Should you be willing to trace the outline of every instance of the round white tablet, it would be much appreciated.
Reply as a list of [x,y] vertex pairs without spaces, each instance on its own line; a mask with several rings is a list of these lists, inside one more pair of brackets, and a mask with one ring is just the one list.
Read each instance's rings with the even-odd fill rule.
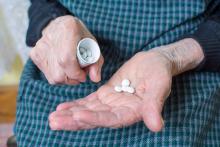
[[86,50],[86,49],[82,47],[79,48],[81,54],[82,54],[87,51]]
[[88,62],[92,62],[93,61],[93,57],[89,57],[89,56],[86,58]]
[[122,87],[120,86],[115,86],[114,88],[116,92],[121,92],[122,91]]
[[127,86],[122,86],[122,90],[123,92],[127,92]]
[[92,53],[91,50],[87,50],[87,53],[88,57],[92,57]]
[[125,91],[132,94],[136,91],[135,90],[134,88],[129,86],[130,87],[126,87]]
[[124,79],[121,84],[123,87],[129,86],[130,85],[130,81],[128,79]]
[[87,52],[83,52],[83,56],[82,54],[83,59],[87,60],[85,59],[88,57]]

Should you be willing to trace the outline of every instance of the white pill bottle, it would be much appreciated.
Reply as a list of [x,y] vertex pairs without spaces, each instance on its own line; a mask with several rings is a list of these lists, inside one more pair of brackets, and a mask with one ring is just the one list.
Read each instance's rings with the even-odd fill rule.
[[81,40],[80,40],[77,46],[77,58],[80,65],[80,67],[84,68],[85,67],[95,63],[98,61],[101,55],[100,48],[97,42],[94,40],[90,38],[85,38]]

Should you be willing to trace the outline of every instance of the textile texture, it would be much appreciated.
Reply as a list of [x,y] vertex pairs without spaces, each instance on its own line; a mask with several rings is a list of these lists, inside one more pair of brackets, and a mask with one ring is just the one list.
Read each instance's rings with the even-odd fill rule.
[[170,95],[165,104],[163,111],[163,116],[165,120],[165,127],[161,132],[157,133],[150,132],[146,127],[143,122],[139,122],[130,126],[117,129],[101,128],[79,131],[51,131],[48,124],[48,115],[55,110],[56,106],[62,102],[71,101],[85,96],[94,91],[108,80],[111,76],[122,64],[136,53],[140,51],[146,51],[154,47],[168,44],[177,40],[184,35],[195,31],[197,27],[204,19],[205,10],[206,6],[203,0],[184,1],[180,0],[138,0],[134,1],[130,0],[94,0],[89,1],[85,0],[59,0],[67,8],[77,17],[82,20],[98,41],[103,55],[105,59],[105,63],[102,71],[103,81],[97,84],[93,83],[88,79],[86,82],[76,86],[58,85],[49,85],[47,81],[43,75],[30,59],[28,61],[22,74],[17,102],[17,115],[15,128],[15,132],[19,146],[53,146],[101,146],[105,147],[120,146],[201,146],[220,146],[220,81],[220,74],[208,72],[188,72],[173,78],[172,90]]

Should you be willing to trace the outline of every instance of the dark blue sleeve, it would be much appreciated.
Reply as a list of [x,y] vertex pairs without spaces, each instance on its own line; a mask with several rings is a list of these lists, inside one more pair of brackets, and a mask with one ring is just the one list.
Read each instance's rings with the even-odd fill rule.
[[205,57],[201,64],[195,69],[198,71],[216,71],[220,72],[220,0],[209,0],[209,4],[207,6],[207,13],[205,21],[199,26],[197,31],[193,34],[188,36],[186,36],[186,38],[189,37],[194,39],[199,43],[203,50]]
[[31,4],[28,11],[29,23],[29,24],[26,36],[26,44],[29,46],[35,46],[36,42],[41,38],[42,33],[41,33],[45,26],[52,20],[60,16],[67,15],[71,13],[56,0],[30,0]]

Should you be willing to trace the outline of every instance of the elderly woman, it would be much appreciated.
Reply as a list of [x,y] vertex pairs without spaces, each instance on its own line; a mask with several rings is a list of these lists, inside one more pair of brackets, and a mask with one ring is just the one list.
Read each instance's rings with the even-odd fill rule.
[[[94,1],[84,0],[31,0],[31,6],[29,10],[30,23],[27,34],[27,44],[34,47],[30,52],[30,58],[25,67],[21,79],[17,103],[17,115],[15,131],[19,146],[152,146],[220,146],[220,75],[217,71],[220,71],[220,0],[194,0],[190,1],[176,0],[98,0]],[[82,39],[87,37],[96,40],[100,46],[102,55],[97,62],[85,68],[80,67],[76,57],[76,50],[78,42]],[[115,92],[114,87],[120,84],[123,79],[128,79],[135,89],[135,93]]]

